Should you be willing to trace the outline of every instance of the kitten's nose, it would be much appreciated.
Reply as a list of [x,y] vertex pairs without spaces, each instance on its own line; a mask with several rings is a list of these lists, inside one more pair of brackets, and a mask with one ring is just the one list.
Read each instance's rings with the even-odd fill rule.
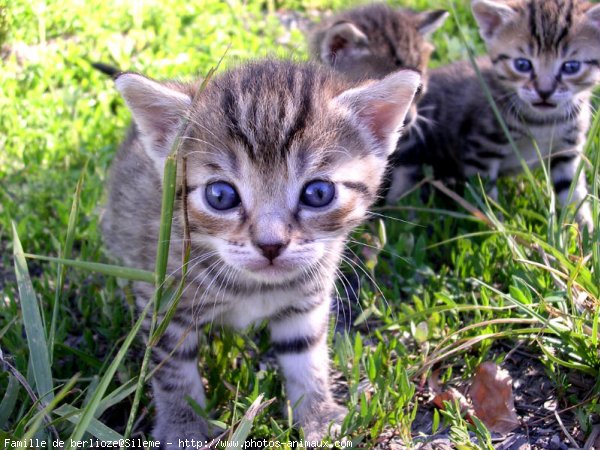
[[280,255],[285,246],[284,242],[279,242],[275,243],[256,243],[257,246],[261,251],[263,255],[272,262],[276,258]]
[[548,100],[552,95],[554,92],[554,90],[542,90],[538,89],[537,92],[541,99],[544,101]]

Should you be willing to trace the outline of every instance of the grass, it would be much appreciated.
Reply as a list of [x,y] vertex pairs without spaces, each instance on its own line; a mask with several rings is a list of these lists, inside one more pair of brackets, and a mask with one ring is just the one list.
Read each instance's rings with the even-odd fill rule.
[[[134,437],[147,436],[153,406],[142,382],[145,347],[135,336],[139,325],[126,279],[157,280],[157,274],[114,266],[104,253],[98,226],[108,167],[130,118],[111,81],[91,68],[88,61],[105,61],[159,78],[205,76],[227,53],[220,70],[239,61],[273,53],[300,59],[306,57],[304,39],[300,30],[285,31],[275,14],[278,9],[319,10],[349,6],[343,0],[304,0],[172,2],[91,2],[34,3],[19,1],[0,3],[0,44],[5,55],[0,76],[0,269],[0,347],[4,370],[0,374],[0,439],[90,437],[113,440],[131,432]],[[443,382],[467,379],[481,361],[491,359],[502,361],[508,347],[520,343],[543,364],[565,416],[584,440],[596,422],[599,409],[598,303],[600,299],[600,239],[583,238],[570,223],[572,211],[557,211],[546,174],[538,169],[531,178],[524,175],[501,181],[499,205],[489,203],[474,179],[460,206],[440,193],[425,206],[414,193],[397,206],[377,212],[390,217],[369,222],[354,234],[349,257],[363,262],[343,269],[361,280],[357,303],[340,310],[355,321],[346,334],[332,334],[333,364],[341,376],[351,412],[343,426],[355,444],[370,449],[383,431],[392,429],[409,444],[416,437],[411,428],[419,412],[430,408],[415,396],[433,367],[441,369]],[[261,405],[261,399],[281,399],[281,382],[274,368],[258,364],[268,353],[268,339],[260,328],[246,336],[225,332],[205,340],[201,348],[204,376],[209,382],[208,402],[214,425],[232,429],[230,436],[290,440],[300,437],[280,412],[287,406],[279,400]],[[432,66],[468,57],[456,23],[451,21],[433,37],[438,48]],[[469,430],[487,447],[490,438],[480,424],[470,425],[452,407],[436,419],[440,427],[451,426],[453,443],[471,448]],[[599,217],[600,155],[596,123],[587,151],[595,217]],[[484,51],[465,2],[457,2],[456,15],[467,40],[479,54]],[[404,2],[418,9],[441,6],[432,0]],[[572,374],[583,374],[587,389],[574,389]]]

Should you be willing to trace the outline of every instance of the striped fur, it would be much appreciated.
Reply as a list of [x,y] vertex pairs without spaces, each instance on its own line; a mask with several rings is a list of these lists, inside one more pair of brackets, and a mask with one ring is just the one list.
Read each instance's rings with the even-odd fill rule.
[[[579,0],[474,0],[472,6],[490,55],[477,60],[480,70],[519,150],[517,156],[497,121],[480,85],[480,81],[469,62],[460,62],[432,71],[428,91],[419,106],[419,114],[425,117],[426,125],[417,132],[413,130],[402,139],[392,161],[395,168],[391,187],[386,199],[392,203],[415,184],[423,164],[433,165],[437,178],[459,178],[478,174],[489,180],[489,195],[497,197],[496,178],[521,170],[522,159],[532,168],[538,164],[537,145],[545,161],[549,160],[556,194],[563,206],[570,202],[578,206],[577,221],[592,231],[594,225],[589,206],[585,200],[588,193],[584,173],[576,180],[572,199],[568,199],[568,191],[576,175],[591,117],[591,90],[600,80],[600,20],[600,7]],[[581,68],[571,75],[563,70],[563,63],[575,60]],[[525,72],[517,69],[517,59],[525,59],[532,69]]]
[[[184,209],[188,212],[191,248],[188,282],[173,320],[153,351],[152,362],[159,367],[152,382],[157,406],[155,438],[176,445],[178,439],[205,439],[211,431],[187,404],[186,395],[203,405],[206,401],[196,359],[198,352],[197,330],[202,324],[226,325],[241,329],[268,318],[271,338],[285,378],[288,398],[297,408],[293,414],[309,440],[323,438],[331,422],[340,423],[346,410],[333,401],[328,382],[328,353],[326,342],[331,293],[345,239],[350,230],[363,220],[367,208],[374,200],[389,154],[393,151],[399,130],[421,79],[414,71],[400,72],[377,82],[358,83],[341,80],[328,69],[312,64],[299,65],[289,62],[264,61],[228,71],[211,80],[204,91],[197,93],[197,84],[159,83],[136,74],[123,74],[115,80],[136,121],[113,164],[107,208],[103,220],[104,239],[113,253],[129,265],[152,270],[159,227],[162,167],[182,118],[189,113],[190,120],[179,155],[186,162],[186,190],[177,194],[168,271],[178,277],[183,246]],[[318,209],[299,202],[305,185],[312,180],[327,180],[335,186],[335,196],[330,204]],[[231,183],[241,198],[240,205],[220,211],[208,205],[207,186],[216,181]],[[134,285],[139,309],[153,296],[153,287],[142,282]]]

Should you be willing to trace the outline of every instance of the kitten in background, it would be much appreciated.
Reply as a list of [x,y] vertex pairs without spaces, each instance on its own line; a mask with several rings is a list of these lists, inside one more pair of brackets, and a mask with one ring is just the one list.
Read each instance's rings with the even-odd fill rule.
[[[420,71],[422,78],[422,86],[416,97],[417,102],[427,89],[427,69],[430,57],[435,48],[427,38],[443,25],[448,16],[448,12],[444,10],[435,10],[420,12],[402,8],[394,8],[384,3],[374,3],[338,13],[317,25],[309,38],[309,45],[312,58],[332,68],[352,80],[379,79],[399,69],[408,68]],[[409,112],[406,122],[407,128],[415,124],[417,118],[415,101]]]
[[430,71],[429,91],[420,101],[420,112],[426,119],[421,134],[410,132],[400,142],[391,162],[394,167],[392,184],[386,198],[388,202],[394,202],[421,178],[423,164],[433,166],[436,178],[449,179],[480,175],[487,179],[489,196],[497,198],[496,178],[520,171],[522,158],[531,167],[539,165],[536,144],[546,162],[550,158],[551,175],[557,197],[563,206],[570,202],[578,206],[577,221],[591,231],[598,218],[593,218],[586,197],[588,193],[584,171],[577,177],[571,200],[567,196],[580,163],[591,119],[591,104],[592,90],[600,80],[600,6],[581,0],[473,0],[472,9],[489,54],[477,59],[477,64],[522,157],[516,155],[500,126],[484,94],[479,80],[470,62],[464,61]]
[[[189,405],[186,396],[205,406],[205,393],[198,367],[198,328],[205,324],[227,325],[240,329],[267,319],[274,348],[285,379],[287,397],[294,408],[294,421],[303,428],[306,440],[319,440],[328,434],[331,422],[336,434],[347,410],[334,402],[328,378],[329,359],[327,344],[328,319],[338,264],[349,232],[364,219],[368,207],[374,202],[389,154],[394,150],[406,114],[421,80],[416,71],[399,71],[380,80],[359,83],[346,80],[320,65],[267,60],[248,64],[215,76],[199,94],[198,83],[161,83],[131,72],[119,75],[115,82],[135,120],[112,166],[107,207],[102,223],[105,242],[113,254],[131,266],[153,271],[160,220],[163,166],[184,116],[191,119],[183,137],[179,157],[185,159],[186,174],[178,173],[179,182],[185,176],[188,195],[177,195],[167,272],[179,277],[184,234],[184,210],[188,211],[191,248],[187,286],[165,333],[151,353],[154,366],[160,365],[152,380],[156,411],[154,437],[170,448],[178,448],[179,439],[207,440],[209,432],[207,424]],[[137,308],[142,309],[153,296],[154,286],[137,281],[134,285]],[[149,317],[143,325],[147,334],[151,323]]]

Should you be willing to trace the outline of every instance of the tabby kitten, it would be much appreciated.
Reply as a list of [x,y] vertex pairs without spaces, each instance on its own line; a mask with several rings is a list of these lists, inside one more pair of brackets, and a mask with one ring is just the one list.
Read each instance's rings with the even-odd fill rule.
[[[329,357],[326,343],[331,296],[337,267],[347,234],[362,221],[368,206],[374,201],[387,159],[395,147],[403,120],[421,79],[415,71],[400,71],[375,82],[357,83],[344,80],[323,66],[268,60],[243,66],[214,77],[199,94],[197,84],[161,83],[131,72],[116,77],[116,85],[131,110],[135,123],[114,162],[109,187],[109,199],[103,222],[104,238],[111,251],[129,265],[153,270],[161,207],[161,177],[166,156],[184,117],[190,118],[179,155],[186,160],[186,195],[177,196],[168,269],[178,277],[184,236],[184,201],[188,212],[192,248],[187,287],[166,332],[153,351],[153,364],[161,364],[152,381],[157,410],[154,437],[176,449],[179,439],[207,439],[208,425],[188,406],[187,395],[203,406],[206,398],[198,367],[198,327],[208,323],[242,328],[268,318],[273,346],[286,382],[287,397],[294,408],[294,420],[303,427],[306,439],[315,440],[327,435],[331,421],[338,427],[347,411],[333,401],[328,380]],[[154,286],[140,282],[134,285],[138,308],[143,308],[153,294]]]
[[[477,63],[523,159],[532,168],[539,163],[536,144],[545,159],[550,158],[551,175],[557,196],[563,206],[569,202],[568,193],[581,159],[586,134],[590,126],[592,89],[600,80],[600,7],[583,0],[472,0],[472,8],[490,56],[478,59]],[[493,113],[471,63],[464,61],[431,71],[428,92],[420,103],[420,112],[427,120],[424,136],[411,132],[401,140],[392,160],[395,169],[391,188],[387,195],[387,201],[394,201],[415,184],[423,164],[433,165],[437,178],[462,178],[477,174],[487,178],[490,184],[489,192],[492,197],[497,197],[496,181],[498,176],[510,174],[521,170],[521,159],[514,152]],[[583,171],[576,180],[571,202],[579,206],[576,218],[580,224],[592,230],[595,221],[585,200],[588,192]]]
[[[310,38],[310,51],[313,58],[333,68],[352,80],[362,80],[370,78],[379,79],[401,68],[409,68],[419,71],[422,76],[422,86],[416,100],[427,90],[427,67],[431,54],[435,48],[427,39],[435,30],[442,26],[449,15],[445,10],[418,12],[407,9],[395,9],[383,3],[375,3],[339,13],[317,25]],[[407,126],[417,120],[416,105],[413,104],[407,118]]]

